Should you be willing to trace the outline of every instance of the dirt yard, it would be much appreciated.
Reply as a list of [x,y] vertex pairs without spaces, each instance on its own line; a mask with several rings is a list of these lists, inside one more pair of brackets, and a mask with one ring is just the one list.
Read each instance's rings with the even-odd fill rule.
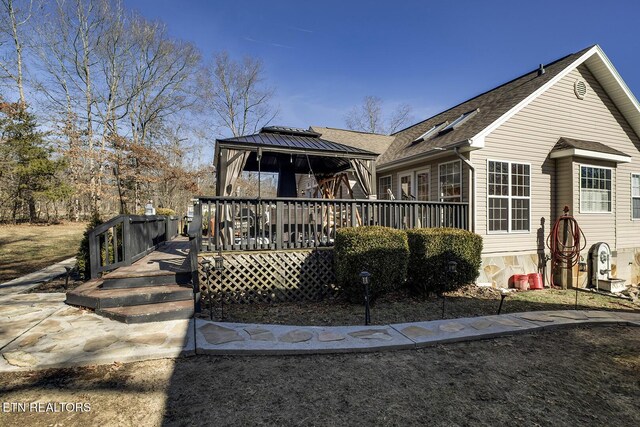
[[[315,302],[260,304],[224,304],[224,321],[243,323],[269,323],[276,324],[333,326],[359,324],[364,321],[364,305],[352,304],[342,299],[327,300]],[[380,297],[371,307],[371,319],[373,324],[387,324],[441,319],[442,313],[442,300],[434,297],[427,299],[411,296],[407,292],[400,291]],[[445,318],[473,317],[496,314],[500,303],[500,293],[497,289],[481,288],[473,285],[448,294],[445,303]],[[501,313],[511,313],[529,311],[575,309],[575,290],[546,289],[511,293],[505,300]],[[620,311],[640,311],[640,304],[628,300],[613,298],[592,293],[580,292],[578,296],[579,309],[598,309]],[[214,319],[220,320],[222,312],[218,301],[214,306]],[[208,317],[206,309],[202,316]],[[203,302],[208,307],[206,297]]]
[[200,356],[176,360],[164,360],[96,367],[0,375],[0,394],[3,402],[76,402],[90,405],[90,413],[0,413],[0,425],[14,426],[59,425],[382,425],[640,425],[640,327],[583,327],[472,342],[441,345],[428,349],[365,354],[270,357],[216,357]]
[[13,225],[0,225],[0,283],[35,271],[68,258],[75,256],[83,233],[86,227],[86,223],[77,223],[70,222],[57,225],[31,225],[27,224]]

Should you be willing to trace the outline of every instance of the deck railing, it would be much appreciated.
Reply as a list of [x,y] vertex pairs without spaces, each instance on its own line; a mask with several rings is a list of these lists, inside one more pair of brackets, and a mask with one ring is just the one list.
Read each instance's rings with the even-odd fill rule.
[[444,227],[468,229],[468,203],[407,201],[309,199],[297,198],[253,199],[210,197],[200,197],[193,214],[202,220],[202,236],[200,249],[210,251],[244,251],[278,249],[311,248],[333,245],[337,228],[350,226],[377,225],[401,229]]
[[130,265],[152,251],[162,242],[173,239],[178,233],[178,217],[167,216],[118,215],[88,232],[91,278],[96,278],[100,274],[117,268],[121,266]]

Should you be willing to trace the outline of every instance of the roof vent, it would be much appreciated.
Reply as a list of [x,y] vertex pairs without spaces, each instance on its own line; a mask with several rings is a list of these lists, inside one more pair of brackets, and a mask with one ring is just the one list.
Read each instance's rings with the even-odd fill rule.
[[584,99],[586,95],[587,91],[587,86],[584,80],[576,80],[574,83],[574,90],[575,94],[578,99]]
[[539,67],[538,72],[538,76],[540,76],[544,74],[545,74],[545,69],[543,64],[540,64]]

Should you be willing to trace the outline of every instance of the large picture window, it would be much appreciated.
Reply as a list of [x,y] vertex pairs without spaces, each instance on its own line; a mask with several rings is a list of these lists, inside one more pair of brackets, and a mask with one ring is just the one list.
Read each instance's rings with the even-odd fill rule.
[[607,168],[580,165],[580,211],[583,213],[607,213],[611,212],[612,189],[612,170]]
[[632,219],[640,219],[640,174],[632,174],[631,177],[632,202]]
[[459,161],[453,161],[451,162],[443,163],[439,165],[439,175],[440,197],[441,201],[448,202],[461,202],[462,191],[461,162]]
[[392,177],[390,176],[387,176],[379,178],[378,193],[378,199],[386,199],[386,200],[390,199],[390,194],[389,194],[392,187]]
[[530,231],[530,198],[531,176],[530,165],[518,163],[497,161],[488,161],[488,232],[521,232]]

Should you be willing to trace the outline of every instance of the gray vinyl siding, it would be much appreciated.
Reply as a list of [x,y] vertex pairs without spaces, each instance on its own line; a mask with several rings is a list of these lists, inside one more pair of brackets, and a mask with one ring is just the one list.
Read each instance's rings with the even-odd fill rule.
[[[570,204],[571,213],[575,215],[585,232],[589,245],[601,240],[608,242],[612,248],[624,248],[637,247],[640,240],[640,222],[631,220],[630,180],[632,172],[640,172],[640,140],[588,69],[582,65],[570,73],[520,111],[509,120],[486,137],[484,148],[473,152],[471,159],[477,170],[477,232],[484,236],[484,253],[531,252],[538,250],[537,237],[541,230],[541,219],[545,218],[544,235],[548,234],[557,216],[561,214],[564,204]],[[487,234],[487,159],[527,163],[531,164],[531,229],[529,233],[517,234]],[[562,136],[579,139],[600,142],[633,157],[631,163],[607,164],[615,166],[612,214],[579,214],[579,198],[578,163],[597,164],[594,160],[576,158],[556,160],[547,157],[558,140]],[[582,101],[574,95],[574,82],[580,78],[587,82],[587,95]],[[568,184],[566,167],[571,166],[573,181]],[[563,203],[570,198],[570,203]]]
[[575,205],[573,198],[574,194],[573,185],[573,163],[571,157],[555,159],[555,189],[552,195],[555,194],[551,201],[551,213],[550,222],[546,230],[550,230],[557,218],[562,215],[564,206],[569,206],[570,208]]

